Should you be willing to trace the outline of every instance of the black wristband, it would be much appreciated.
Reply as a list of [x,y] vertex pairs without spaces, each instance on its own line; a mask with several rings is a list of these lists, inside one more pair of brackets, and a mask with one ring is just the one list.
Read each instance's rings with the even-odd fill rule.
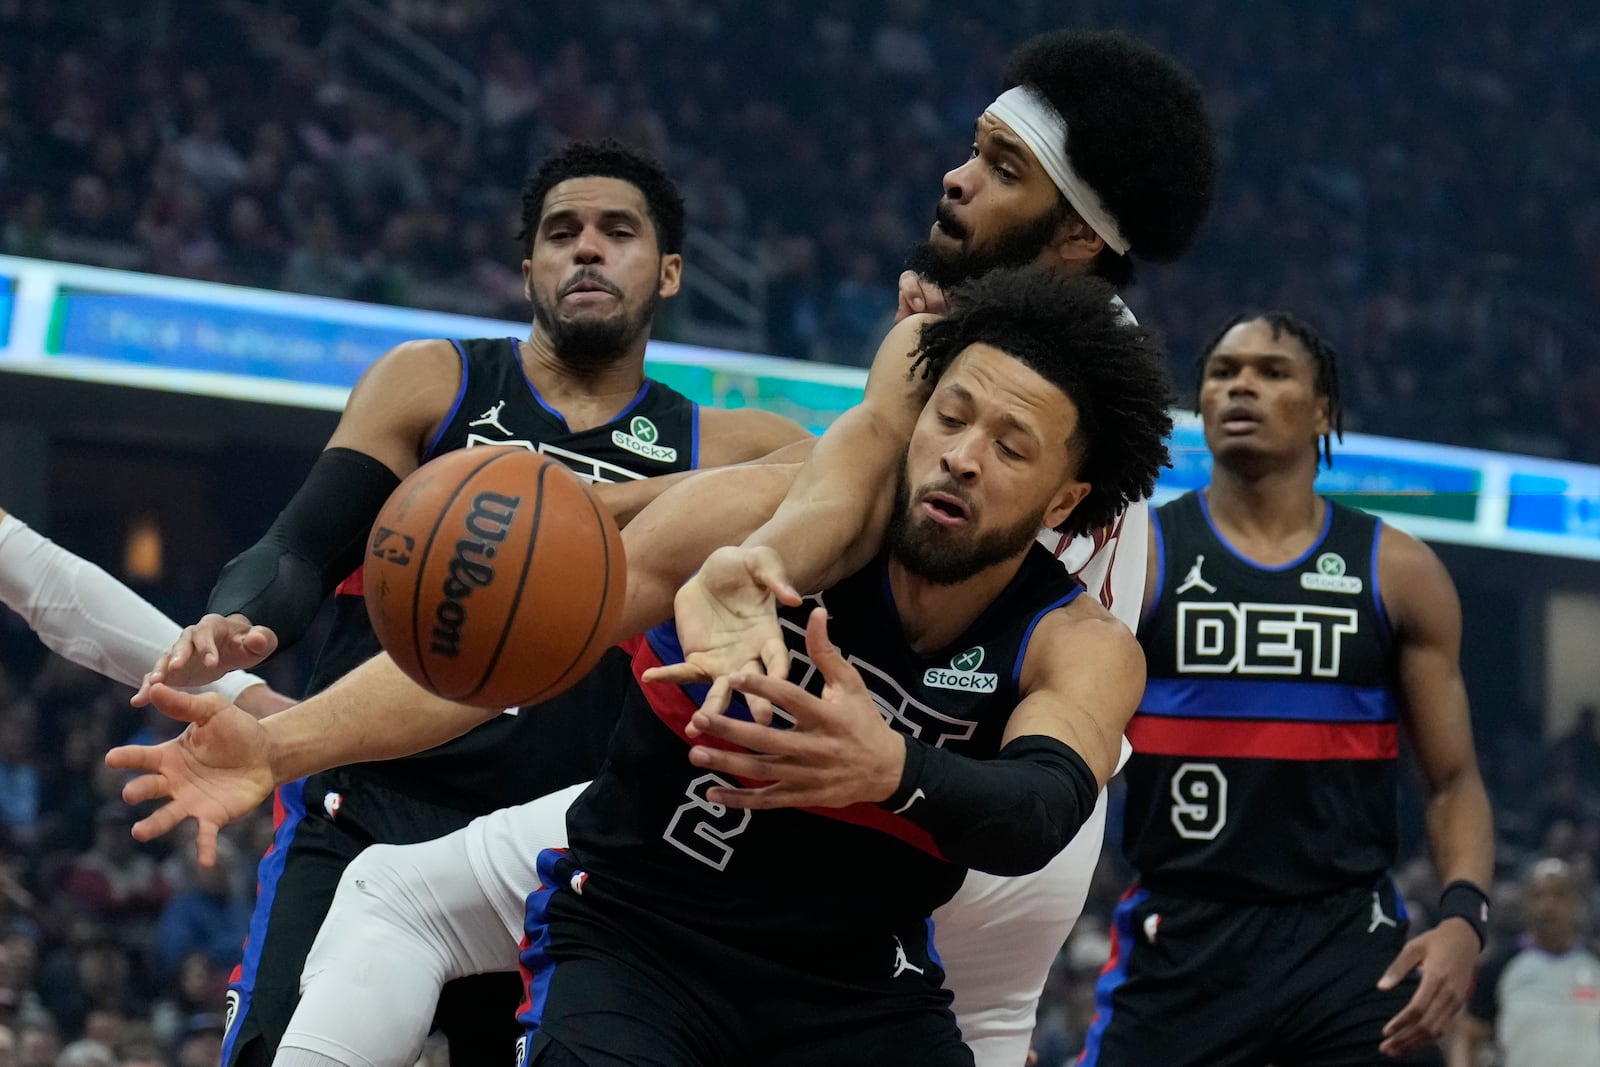
[[1488,896],[1480,887],[1469,881],[1457,879],[1443,888],[1439,904],[1439,921],[1453,917],[1462,919],[1470,925],[1480,941],[1480,949],[1486,942],[1490,900]]
[[898,788],[879,806],[927,831],[942,856],[949,862],[997,875],[1014,876],[1039,870],[1060,852],[1094,811],[1099,791],[1097,780],[1081,756],[1056,738],[1031,734],[1010,740],[993,759],[979,759],[937,748],[903,735],[907,757]]
[[918,787],[926,757],[927,745],[912,744],[910,736],[902,734],[901,738],[906,752],[901,779],[895,791],[878,805],[894,814],[900,814]]

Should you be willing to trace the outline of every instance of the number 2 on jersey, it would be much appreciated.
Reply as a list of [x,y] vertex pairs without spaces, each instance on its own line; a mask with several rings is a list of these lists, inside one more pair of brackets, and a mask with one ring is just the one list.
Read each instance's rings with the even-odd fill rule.
[[715,773],[707,773],[691,781],[686,790],[688,800],[676,809],[663,834],[667,842],[695,859],[722,872],[732,858],[733,846],[727,840],[745,831],[751,818],[751,810],[733,808],[708,800],[707,793],[710,788],[738,789],[739,784]]
[[1178,767],[1171,780],[1171,794],[1173,801],[1171,820],[1180,837],[1190,840],[1214,840],[1226,824],[1228,783],[1217,764],[1185,762]]

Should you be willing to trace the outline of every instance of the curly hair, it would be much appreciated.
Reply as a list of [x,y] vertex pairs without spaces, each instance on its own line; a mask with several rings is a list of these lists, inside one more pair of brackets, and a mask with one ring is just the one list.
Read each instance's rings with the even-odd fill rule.
[[525,182],[522,194],[522,227],[518,235],[525,255],[531,255],[533,241],[548,192],[562,182],[581,177],[606,177],[618,179],[634,185],[643,196],[656,233],[659,251],[663,254],[681,253],[685,235],[685,205],[679,190],[661,165],[650,156],[614,139],[571,141],[545,158]]
[[[1030,38],[1009,57],[1005,69],[1005,88],[1023,84],[1041,94],[1064,117],[1069,129],[1068,155],[1075,170],[1097,193],[1130,245],[1130,255],[1160,263],[1180,257],[1193,243],[1213,203],[1218,167],[1218,145],[1197,81],[1172,58],[1124,33],[1060,30]],[[1132,262],[1106,248],[1096,260],[1095,272],[1120,287],[1132,280]]]
[[1227,333],[1236,326],[1246,322],[1263,321],[1270,326],[1275,340],[1286,334],[1299,343],[1312,359],[1315,369],[1314,385],[1315,395],[1328,399],[1331,434],[1323,435],[1321,441],[1321,459],[1330,469],[1333,465],[1332,442],[1335,437],[1342,443],[1342,403],[1336,349],[1314,327],[1293,313],[1281,310],[1269,310],[1262,312],[1245,311],[1237,314],[1216,331],[1196,359],[1196,413],[1199,414],[1199,390],[1203,386],[1205,364]]
[[1108,526],[1127,505],[1151,495],[1160,469],[1171,464],[1167,441],[1173,426],[1168,410],[1175,398],[1162,351],[1152,332],[1134,323],[1118,303],[1108,282],[1090,277],[1070,277],[1035,267],[993,270],[952,290],[949,315],[923,326],[911,370],[936,381],[958,355],[974,344],[987,344],[1005,352],[1060,389],[1077,407],[1077,425],[1069,443],[1078,456],[1076,476],[1092,488],[1057,529],[1071,536]]

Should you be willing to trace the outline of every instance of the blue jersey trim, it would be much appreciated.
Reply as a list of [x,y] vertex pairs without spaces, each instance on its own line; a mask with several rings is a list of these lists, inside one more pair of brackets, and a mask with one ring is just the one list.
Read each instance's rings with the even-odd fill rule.
[[615,422],[626,417],[641,404],[651,390],[653,383],[650,379],[646,379],[630,402],[610,421]]
[[1369,568],[1369,581],[1374,607],[1384,634],[1386,638],[1392,638],[1392,625],[1381,595],[1380,582],[1379,556],[1384,522],[1378,518],[1374,529]]
[[1117,956],[1095,983],[1095,999],[1096,1013],[1085,1039],[1085,1046],[1077,1062],[1078,1067],[1098,1067],[1103,1037],[1112,1020],[1115,992],[1128,979],[1128,964],[1135,942],[1134,911],[1149,898],[1149,890],[1137,890],[1126,897],[1114,908],[1112,924]]
[[1164,535],[1158,509],[1151,507],[1148,512],[1151,529],[1151,534],[1154,539],[1157,560],[1155,592],[1146,609],[1142,604],[1138,630],[1142,635],[1147,623],[1152,623],[1157,618],[1165,591],[1165,556]]
[[1398,721],[1398,708],[1392,691],[1386,686],[1365,687],[1330,683],[1278,680],[1268,677],[1258,681],[1186,677],[1178,678],[1149,678],[1139,708],[1139,714],[1181,718],[1270,720],[1304,722],[1383,723]]
[[561,889],[555,865],[563,853],[547,849],[541,851],[536,860],[536,869],[541,885],[525,899],[524,945],[518,958],[528,977],[526,1008],[516,1016],[529,1035],[537,1032],[541,1025],[556,964],[549,956],[550,936],[548,909],[554,894]]
[[230,983],[230,989],[238,994],[239,1002],[235,1014],[235,1024],[227,1031],[221,1063],[231,1063],[232,1045],[243,1028],[237,1024],[249,1011],[279,886],[295,836],[305,816],[304,794],[306,779],[301,778],[280,786],[277,795],[284,808],[284,818],[275,831],[271,848],[259,863],[257,898],[251,917],[238,981]]
[[1240,562],[1252,568],[1269,573],[1280,573],[1302,565],[1323,545],[1331,527],[1334,509],[1332,503],[1325,500],[1325,515],[1321,530],[1309,548],[1300,556],[1282,565],[1268,566],[1251,559],[1236,549],[1220,531],[1210,513],[1206,491],[1198,493],[1202,514],[1212,533],[1221,545]]
[[464,347],[459,340],[451,339],[450,343],[456,350],[461,361],[461,381],[456,395],[450,409],[423,453],[421,458],[424,462],[434,456],[438,447],[446,432],[459,412],[468,388],[469,364]]
[[520,339],[513,337],[506,338],[510,343],[524,382],[528,389],[532,399],[544,410],[559,422],[564,432],[569,434],[572,432],[564,417],[561,413],[546,402],[535,385],[527,376],[526,369],[520,362]]
[[1023,664],[1035,630],[1046,615],[1070,603],[1084,592],[1085,587],[1081,584],[1077,584],[1068,594],[1040,610],[1029,623],[1025,631],[1014,663],[1011,681],[1014,689],[1019,688]]
[[690,469],[699,469],[700,463],[700,405],[696,403],[691,403],[691,454]]

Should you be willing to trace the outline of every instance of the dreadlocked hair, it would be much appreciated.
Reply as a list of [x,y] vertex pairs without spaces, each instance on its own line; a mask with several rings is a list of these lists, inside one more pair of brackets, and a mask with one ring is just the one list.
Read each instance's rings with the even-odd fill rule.
[[521,230],[518,235],[525,254],[530,254],[548,192],[562,182],[583,177],[609,177],[632,184],[641,192],[655,230],[659,252],[664,255],[680,253],[685,239],[685,205],[679,190],[659,162],[649,155],[614,139],[607,138],[593,141],[570,141],[545,158],[525,182],[522,194]]
[[1068,277],[1036,267],[992,270],[950,291],[950,313],[923,326],[910,372],[936,382],[959,354],[978,343],[991,346],[1018,360],[1062,391],[1077,408],[1077,425],[1067,444],[1077,456],[1075,476],[1090,485],[1090,491],[1056,529],[1072,536],[1107,527],[1126,506],[1152,494],[1160,468],[1171,465],[1167,442],[1173,426],[1168,410],[1175,398],[1161,348],[1150,330],[1131,321],[1105,281],[1091,277]]
[[1314,387],[1317,396],[1328,399],[1331,434],[1324,434],[1321,439],[1320,462],[1332,468],[1332,442],[1335,437],[1342,443],[1342,406],[1336,349],[1313,326],[1291,312],[1280,310],[1269,310],[1264,312],[1245,311],[1237,314],[1216,331],[1201,351],[1195,363],[1196,381],[1196,413],[1199,413],[1199,391],[1204,381],[1204,365],[1228,332],[1240,324],[1256,321],[1267,322],[1276,340],[1286,334],[1301,345],[1312,359],[1315,367]]

